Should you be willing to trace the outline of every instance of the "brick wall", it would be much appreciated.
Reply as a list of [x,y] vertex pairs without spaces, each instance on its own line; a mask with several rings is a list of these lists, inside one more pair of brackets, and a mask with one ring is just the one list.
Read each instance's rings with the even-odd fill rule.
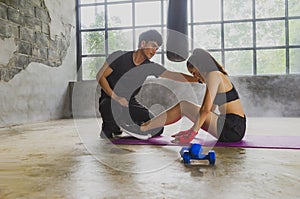
[[50,32],[50,25],[51,19],[47,8],[45,4],[44,0],[0,0],[0,39],[3,40],[13,38],[16,46],[16,51],[11,56],[7,64],[0,64],[0,81],[4,81],[7,82],[12,79],[15,75],[28,66],[30,62],[36,62],[44,64],[51,67],[57,67],[61,65],[64,57],[66,56],[67,50],[70,44],[70,37],[71,25],[65,25],[65,32],[52,38]]

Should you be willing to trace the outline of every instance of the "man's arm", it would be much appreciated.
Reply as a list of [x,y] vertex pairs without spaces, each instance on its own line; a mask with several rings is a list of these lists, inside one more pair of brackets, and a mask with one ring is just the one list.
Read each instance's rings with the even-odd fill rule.
[[112,93],[114,93],[109,84],[107,78],[113,71],[111,67],[110,68],[107,62],[105,62],[102,67],[98,72],[96,76],[96,78],[98,82],[101,87],[105,92],[107,95],[113,98],[114,94]]
[[[165,78],[176,81],[183,82],[199,82],[199,80],[193,76],[182,73],[170,71],[168,70],[164,71],[160,76],[160,77]],[[204,81],[200,81],[201,84]]]
[[120,97],[113,91],[108,82],[107,78],[113,71],[113,69],[109,66],[107,62],[105,62],[102,67],[98,72],[96,76],[96,78],[99,84],[106,94],[116,101],[120,103],[120,104],[124,106],[128,106],[128,102],[125,98],[121,97]]

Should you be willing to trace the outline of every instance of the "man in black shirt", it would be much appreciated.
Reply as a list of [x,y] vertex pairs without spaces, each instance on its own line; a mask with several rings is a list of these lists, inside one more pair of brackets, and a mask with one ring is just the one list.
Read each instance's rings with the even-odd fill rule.
[[[140,34],[138,49],[134,51],[116,51],[109,56],[97,74],[97,80],[101,87],[101,96],[99,100],[99,109],[103,121],[100,136],[109,138],[122,133],[120,129],[120,121],[127,124],[133,121],[136,124],[140,126],[143,123],[151,119],[153,116],[148,109],[139,103],[135,98],[144,82],[148,76],[160,77],[183,82],[195,82],[199,81],[192,76],[180,73],[169,71],[161,65],[150,61],[162,43],[162,36],[155,30],[149,30]],[[155,135],[159,135],[163,132],[163,128],[156,129]]]

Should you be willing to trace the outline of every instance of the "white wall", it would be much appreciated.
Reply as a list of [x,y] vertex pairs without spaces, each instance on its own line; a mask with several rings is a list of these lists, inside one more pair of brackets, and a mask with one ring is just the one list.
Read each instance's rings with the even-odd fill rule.
[[[67,54],[63,60],[61,65],[57,67],[51,67],[40,63],[32,62],[12,79],[8,82],[0,81],[0,127],[28,122],[44,121],[47,120],[61,118],[69,115],[68,108],[68,103],[69,99],[68,92],[68,83],[76,79],[76,43],[75,20],[75,0],[45,0],[45,3],[51,17],[50,28],[51,38],[65,32],[64,25],[71,25],[71,36],[70,45],[68,49]],[[4,54],[0,53],[0,60],[7,60],[7,56],[12,56],[13,51],[10,47]],[[1,41],[1,46],[4,45],[13,47],[10,39],[5,39]]]

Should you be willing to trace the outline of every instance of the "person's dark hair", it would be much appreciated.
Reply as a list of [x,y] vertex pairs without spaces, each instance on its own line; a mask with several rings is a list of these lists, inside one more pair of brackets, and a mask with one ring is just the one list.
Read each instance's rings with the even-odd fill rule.
[[197,48],[195,48],[191,56],[189,58],[187,62],[187,66],[188,68],[192,68],[194,67],[198,68],[200,72],[204,72],[219,71],[226,75],[227,75],[227,72],[225,71],[223,66],[217,62],[213,56],[207,51],[203,49]]
[[146,31],[140,34],[139,37],[139,48],[140,46],[140,45],[143,40],[147,42],[151,41],[155,41],[160,47],[162,44],[162,38],[161,34],[157,31],[153,29]]

